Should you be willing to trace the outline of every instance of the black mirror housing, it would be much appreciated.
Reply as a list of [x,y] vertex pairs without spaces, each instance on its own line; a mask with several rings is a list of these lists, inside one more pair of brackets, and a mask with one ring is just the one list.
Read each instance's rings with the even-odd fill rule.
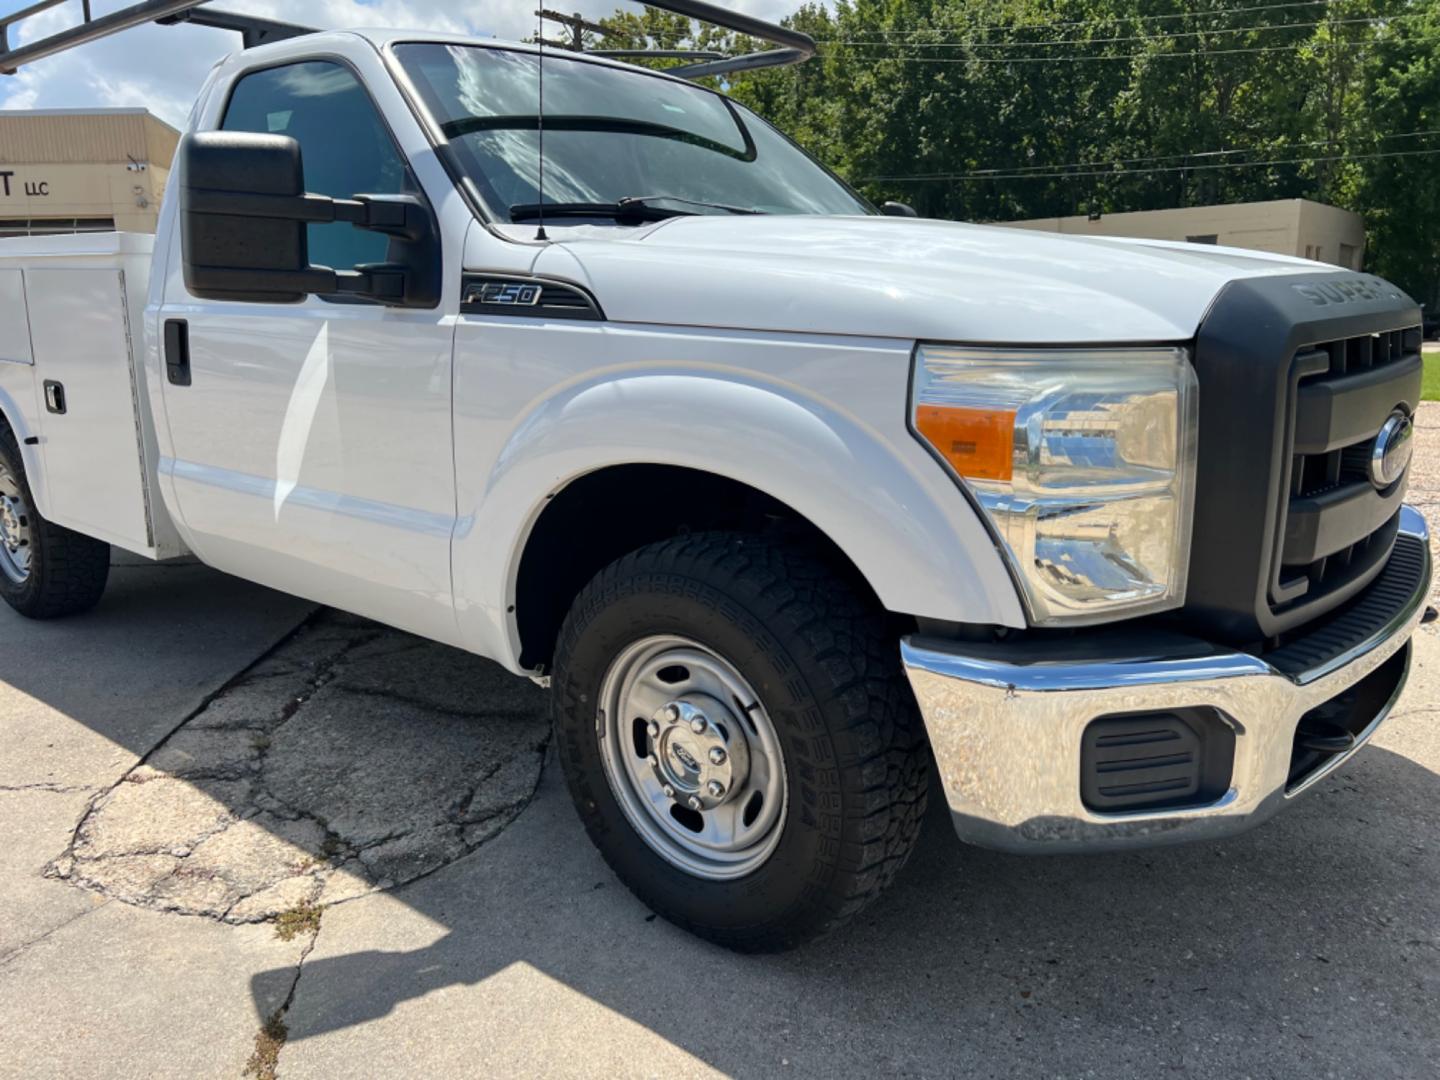
[[180,199],[183,274],[188,291],[202,298],[280,303],[300,301],[310,290],[300,283],[309,267],[306,224],[302,221],[215,212],[219,200],[202,196],[224,193],[247,193],[294,198],[303,195],[303,170],[299,142],[289,137],[234,132],[210,132],[185,135],[179,151],[183,178]]
[[881,204],[881,213],[886,216],[917,218],[919,213],[908,204],[892,200]]
[[[395,306],[434,308],[440,301],[441,265],[438,223],[428,205],[415,195],[362,195],[348,200],[304,193],[302,152],[297,141],[287,136],[239,132],[205,132],[185,135],[179,149],[182,176],[180,198],[183,275],[188,291],[200,298],[269,303],[299,302],[308,294],[364,298]],[[339,221],[389,235],[388,261],[340,271],[309,263],[307,225]]]

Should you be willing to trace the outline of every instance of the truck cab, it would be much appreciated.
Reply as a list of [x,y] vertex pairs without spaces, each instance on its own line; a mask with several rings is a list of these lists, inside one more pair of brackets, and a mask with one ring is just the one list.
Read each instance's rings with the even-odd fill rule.
[[[721,94],[668,75],[525,45],[391,31],[311,33],[237,53],[216,67],[193,107],[148,263],[138,240],[105,251],[0,245],[0,301],[44,347],[0,367],[7,538],[43,555],[0,581],[0,592],[29,615],[69,614],[98,599],[95,577],[46,590],[46,575],[115,543],[158,559],[190,552],[215,568],[471,651],[552,687],[557,754],[584,825],[616,871],[655,911],[736,949],[785,948],[847,920],[889,884],[919,834],[932,764],[963,839],[1025,852],[1100,850],[1227,835],[1260,822],[1357,751],[1398,699],[1431,575],[1427,528],[1402,501],[1420,376],[1419,309],[1388,282],[1315,263],[1215,247],[1058,236],[883,215],[758,117]],[[94,483],[117,468],[130,486]]]

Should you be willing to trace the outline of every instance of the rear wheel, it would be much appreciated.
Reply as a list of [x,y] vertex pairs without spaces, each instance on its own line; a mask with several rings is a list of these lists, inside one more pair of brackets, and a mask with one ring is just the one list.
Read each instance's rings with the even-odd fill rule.
[[46,521],[35,507],[15,434],[7,427],[0,427],[0,596],[19,613],[37,619],[55,618],[88,610],[98,602],[107,583],[110,558],[110,545]]
[[842,924],[877,897],[913,849],[925,807],[928,752],[885,617],[812,553],[741,534],[707,533],[656,543],[617,561],[589,584],[571,608],[557,646],[552,703],[560,757],[573,798],[592,839],[615,871],[645,903],[674,923],[723,945],[751,952],[785,949]]

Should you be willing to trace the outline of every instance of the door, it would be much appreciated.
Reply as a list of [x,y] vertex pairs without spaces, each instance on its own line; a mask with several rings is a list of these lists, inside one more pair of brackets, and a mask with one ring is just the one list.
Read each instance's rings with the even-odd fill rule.
[[30,267],[24,273],[36,378],[41,381],[43,406],[36,414],[45,475],[45,512],[51,521],[132,551],[147,552],[152,546],[146,499],[124,279],[120,269]]
[[[223,570],[446,641],[455,637],[448,554],[455,513],[450,401],[453,324],[443,313],[313,297],[294,305],[199,300],[186,293],[173,244],[161,317],[167,375],[164,397],[173,457],[164,464],[189,543],[205,561]],[[351,70],[338,62],[316,60],[256,70],[237,79],[220,127],[293,136],[301,146],[307,190],[333,196],[421,191],[375,105]],[[310,262],[338,269],[386,259],[387,238],[340,223],[309,226]]]

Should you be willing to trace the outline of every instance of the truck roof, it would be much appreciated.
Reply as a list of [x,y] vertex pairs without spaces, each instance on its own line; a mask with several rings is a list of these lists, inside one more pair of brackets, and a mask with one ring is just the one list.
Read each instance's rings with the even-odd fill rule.
[[[409,29],[374,27],[349,27],[316,32],[305,36],[304,41],[322,50],[327,41],[358,37],[370,43],[379,51],[392,44],[418,42],[495,48],[539,54],[542,50],[538,44],[495,37]],[[595,52],[578,53],[558,48],[547,47],[543,50],[547,55],[573,58],[579,56],[587,60],[622,68],[643,70],[647,73],[673,76],[668,72],[636,66]],[[272,51],[293,51],[295,38],[245,49],[246,56],[263,56]]]

